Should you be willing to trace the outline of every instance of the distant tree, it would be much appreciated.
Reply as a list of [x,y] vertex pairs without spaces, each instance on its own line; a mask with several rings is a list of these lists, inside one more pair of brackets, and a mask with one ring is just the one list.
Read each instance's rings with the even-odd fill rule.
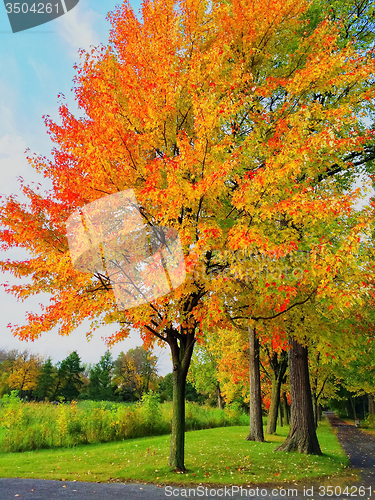
[[52,363],[51,358],[48,358],[41,368],[40,373],[37,379],[37,384],[33,394],[36,398],[44,400],[46,399],[50,399],[54,391],[55,381],[57,375],[57,371]]
[[112,373],[114,369],[114,362],[111,353],[107,350],[105,354],[101,358],[99,362],[90,369],[89,376],[88,395],[90,399],[99,400],[111,400],[115,399],[114,388],[112,381]]
[[114,381],[117,387],[117,392],[121,395],[124,400],[135,399],[140,400],[143,394],[148,392],[150,389],[155,390],[157,383],[157,357],[142,347],[137,347],[126,352],[128,353],[121,352],[115,363]]
[[13,363],[16,359],[21,353],[17,350],[16,349],[10,350],[4,349],[0,349],[0,367],[2,366],[3,362],[8,361],[13,361]]
[[10,375],[9,373],[8,384],[11,389],[20,391],[20,397],[30,397],[32,393],[36,388],[38,379],[43,361],[39,355],[30,354],[28,351],[24,351],[23,353],[19,354],[13,363],[9,366]]
[[193,354],[190,370],[188,377],[188,381],[193,385],[197,392],[208,397],[212,400],[217,400],[217,406],[221,409],[223,408],[224,402],[218,378],[218,361],[212,352],[207,349],[204,345],[200,345]]
[[72,400],[77,398],[83,385],[83,381],[81,375],[85,369],[85,365],[81,365],[81,360],[77,352],[75,350],[58,365],[58,382],[55,391],[55,396],[62,396],[67,400]]
[[0,398],[5,394],[10,394],[11,390],[12,390],[9,385],[9,377],[11,372],[11,368],[17,358],[21,353],[17,350],[0,349]]
[[159,386],[159,390],[162,401],[172,401],[173,397],[173,375],[174,374],[170,373],[161,378],[160,376]]

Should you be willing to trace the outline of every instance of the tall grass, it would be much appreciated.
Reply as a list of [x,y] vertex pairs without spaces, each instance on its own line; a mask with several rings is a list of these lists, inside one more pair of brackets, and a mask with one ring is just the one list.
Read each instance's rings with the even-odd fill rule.
[[[172,403],[161,404],[157,395],[151,393],[144,396],[139,404],[128,405],[121,403],[85,401],[78,403],[74,401],[70,404],[34,403],[23,403],[13,394],[0,400],[0,423],[2,427],[0,434],[0,450],[11,452],[34,450],[45,448],[69,447],[81,444],[107,442],[139,437],[160,435],[170,433],[172,416]],[[186,430],[194,430],[236,425],[247,425],[248,418],[236,406],[221,410],[199,405],[195,403],[186,403]]]

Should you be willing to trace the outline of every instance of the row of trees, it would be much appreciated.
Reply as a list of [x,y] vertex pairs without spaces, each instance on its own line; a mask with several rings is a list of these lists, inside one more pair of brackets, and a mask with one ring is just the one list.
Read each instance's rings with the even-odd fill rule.
[[49,357],[46,361],[41,356],[32,354],[27,351],[7,350],[0,350],[0,391],[1,395],[8,393],[12,390],[18,390],[22,398],[53,401],[61,399],[70,401],[79,398],[99,400],[135,401],[141,399],[142,395],[150,390],[157,390],[159,386],[163,387],[163,377],[157,376],[157,358],[150,352],[145,350],[140,346],[125,353],[121,352],[115,361],[108,350],[96,365],[83,365],[77,352],[73,351],[66,358],[54,365]]
[[[113,345],[138,328],[146,349],[156,342],[169,344],[173,365],[173,421],[169,464],[184,471],[184,405],[186,381],[195,344],[205,343],[211,352],[219,351],[219,370],[229,364],[236,379],[249,369],[250,419],[249,439],[263,440],[261,402],[260,345],[268,347],[277,391],[270,401],[275,414],[283,369],[282,351],[288,351],[292,410],[290,434],[282,449],[311,453],[321,453],[316,435],[307,353],[354,362],[357,355],[373,342],[372,296],[374,285],[374,204],[357,209],[360,193],[355,184],[361,175],[372,181],[375,154],[373,122],[374,107],[373,3],[368,0],[331,1],[275,0],[268,9],[261,0],[144,1],[140,22],[126,1],[109,16],[112,26],[109,45],[86,54],[77,69],[75,94],[84,118],[75,118],[63,103],[60,108],[61,125],[45,118],[54,145],[53,158],[30,157],[30,163],[52,181],[53,189],[47,193],[26,185],[21,186],[30,203],[21,204],[14,195],[5,199],[0,212],[3,248],[25,247],[32,257],[22,261],[4,261],[1,267],[19,277],[29,276],[31,284],[7,286],[8,291],[21,299],[40,292],[52,294],[51,304],[39,315],[29,314],[27,325],[12,327],[15,336],[32,339],[58,325],[62,334],[71,334],[83,320],[90,319],[93,331],[99,324],[118,323],[118,332],[107,340]],[[128,218],[109,206],[107,216],[114,221],[109,232],[119,244],[120,254],[105,261],[103,240],[95,249],[90,239],[85,256],[92,257],[91,272],[83,273],[72,265],[67,238],[75,238],[65,223],[73,212],[84,219],[82,207],[102,197],[130,189],[134,190],[144,223],[157,235],[159,226],[175,228],[180,237],[187,275],[185,281],[167,294],[133,308],[120,307],[112,290],[120,288],[130,297],[153,294],[155,274],[143,262],[127,264],[129,239],[123,238]],[[152,249],[164,270],[168,248],[160,237],[160,247]],[[248,349],[248,365],[240,357]]]
[[[73,351],[63,360],[54,366],[50,358],[44,359],[27,351],[0,349],[0,397],[12,390],[17,390],[22,398],[46,401],[82,399],[120,401],[137,401],[150,390],[160,395],[162,401],[173,399],[173,377],[171,373],[163,377],[157,376],[157,358],[140,346],[125,353],[121,352],[115,361],[107,350],[96,365],[83,364],[77,352]],[[346,367],[341,363],[321,362],[319,351],[316,358],[309,356],[309,371],[315,423],[317,427],[322,407],[330,405],[344,415],[364,418],[375,413],[374,397],[375,387],[375,366],[367,359],[359,365],[358,361]],[[249,407],[249,382],[247,374],[237,369],[248,365],[248,349],[244,350],[239,362],[227,369],[228,357],[221,360],[218,355],[202,345],[194,353],[186,387],[186,399],[223,408],[226,403],[237,403],[246,411]],[[277,424],[290,423],[290,394],[287,350],[282,350],[277,353],[262,345],[260,351],[260,376],[262,388],[262,415],[268,414],[266,434],[275,434]]]
[[[314,424],[317,428],[323,408],[336,409],[340,415],[346,417],[367,419],[374,424],[375,412],[374,398],[375,394],[375,359],[373,355],[373,343],[351,345],[347,345],[338,352],[338,346],[332,345],[320,346],[318,350],[313,344],[308,342],[309,360],[308,364],[310,392]],[[249,366],[249,351],[247,342],[241,346],[227,346],[222,353],[212,341],[197,348],[193,356],[189,378],[197,390],[210,397],[212,402],[216,396],[218,406],[222,407],[224,402],[237,402],[245,408],[254,403],[249,399],[249,379],[247,367]],[[267,435],[276,433],[278,423],[282,425],[290,422],[290,404],[291,400],[290,389],[288,347],[274,349],[266,342],[260,343],[259,356],[259,376],[261,392],[259,412],[263,415],[267,414]],[[261,441],[265,438],[261,434],[256,439]]]

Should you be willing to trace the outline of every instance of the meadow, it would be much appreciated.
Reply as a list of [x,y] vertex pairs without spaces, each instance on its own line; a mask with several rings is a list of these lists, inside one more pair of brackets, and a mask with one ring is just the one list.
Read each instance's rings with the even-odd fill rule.
[[[162,435],[171,433],[172,403],[160,403],[157,395],[151,393],[144,396],[139,404],[85,401],[58,404],[35,402],[26,403],[19,400],[15,393],[0,400],[0,452],[16,452],[65,447],[71,447],[83,444],[103,443],[141,437]],[[223,410],[188,402],[186,406],[186,430],[195,430],[231,426],[246,425],[248,418],[237,406],[229,407]]]
[[278,435],[266,436],[266,442],[260,443],[245,441],[249,426],[238,426],[191,431],[186,433],[186,473],[177,474],[168,465],[170,435],[128,439],[120,442],[86,445],[78,445],[72,448],[59,448],[19,453],[0,453],[0,468],[2,477],[37,478],[67,481],[109,482],[114,481],[152,483],[161,485],[172,484],[197,484],[245,485],[266,483],[285,484],[284,482],[336,476],[342,480],[348,461],[328,422],[323,420],[318,429],[318,435],[323,454],[319,456],[274,451],[276,446],[285,439],[289,429],[285,426],[278,430]]
[[0,400],[0,467],[3,477],[11,477],[87,481],[137,481],[161,484],[251,484],[269,482],[273,483],[339,475],[343,473],[348,461],[327,420],[320,423],[318,433],[323,455],[319,456],[290,453],[276,452],[274,448],[286,438],[289,428],[285,426],[278,429],[277,435],[267,436],[264,443],[249,442],[245,440],[248,430],[248,417],[236,406],[222,410],[193,403],[186,403],[186,441],[186,473],[177,475],[168,465],[170,438],[172,407],[170,403],[160,403],[156,394],[145,395],[139,404],[86,401],[54,404],[50,403],[22,403],[14,393]]

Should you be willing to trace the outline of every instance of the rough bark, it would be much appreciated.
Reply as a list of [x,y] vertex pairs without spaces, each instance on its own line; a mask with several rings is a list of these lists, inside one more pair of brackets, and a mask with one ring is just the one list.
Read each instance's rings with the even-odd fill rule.
[[185,423],[185,385],[186,377],[184,379],[181,367],[176,364],[173,369],[173,407],[172,430],[170,456],[169,464],[180,471],[184,471],[184,445]]
[[280,392],[284,377],[287,367],[287,357],[286,353],[281,353],[278,357],[277,353],[274,353],[269,357],[272,370],[272,383],[271,402],[268,415],[267,423],[267,427],[266,434],[273,434],[276,432],[277,424],[277,420],[278,410],[280,403]]
[[315,428],[308,367],[308,349],[293,339],[290,342],[289,359],[289,367],[292,405],[291,414],[291,422],[289,434],[286,440],[277,450],[290,451],[296,451],[301,453],[321,455],[321,452]]
[[250,441],[258,441],[263,442],[264,440],[262,413],[262,403],[260,378],[259,355],[259,341],[254,328],[249,327],[248,329],[249,333],[249,370],[250,392],[250,425],[249,434],[246,439]]
[[177,334],[172,328],[167,335],[167,340],[171,348],[173,367],[173,411],[171,441],[169,463],[177,472],[181,472],[185,471],[184,460],[185,429],[185,388],[187,375],[191,360],[194,344],[194,333],[189,331],[182,331],[182,334]]

